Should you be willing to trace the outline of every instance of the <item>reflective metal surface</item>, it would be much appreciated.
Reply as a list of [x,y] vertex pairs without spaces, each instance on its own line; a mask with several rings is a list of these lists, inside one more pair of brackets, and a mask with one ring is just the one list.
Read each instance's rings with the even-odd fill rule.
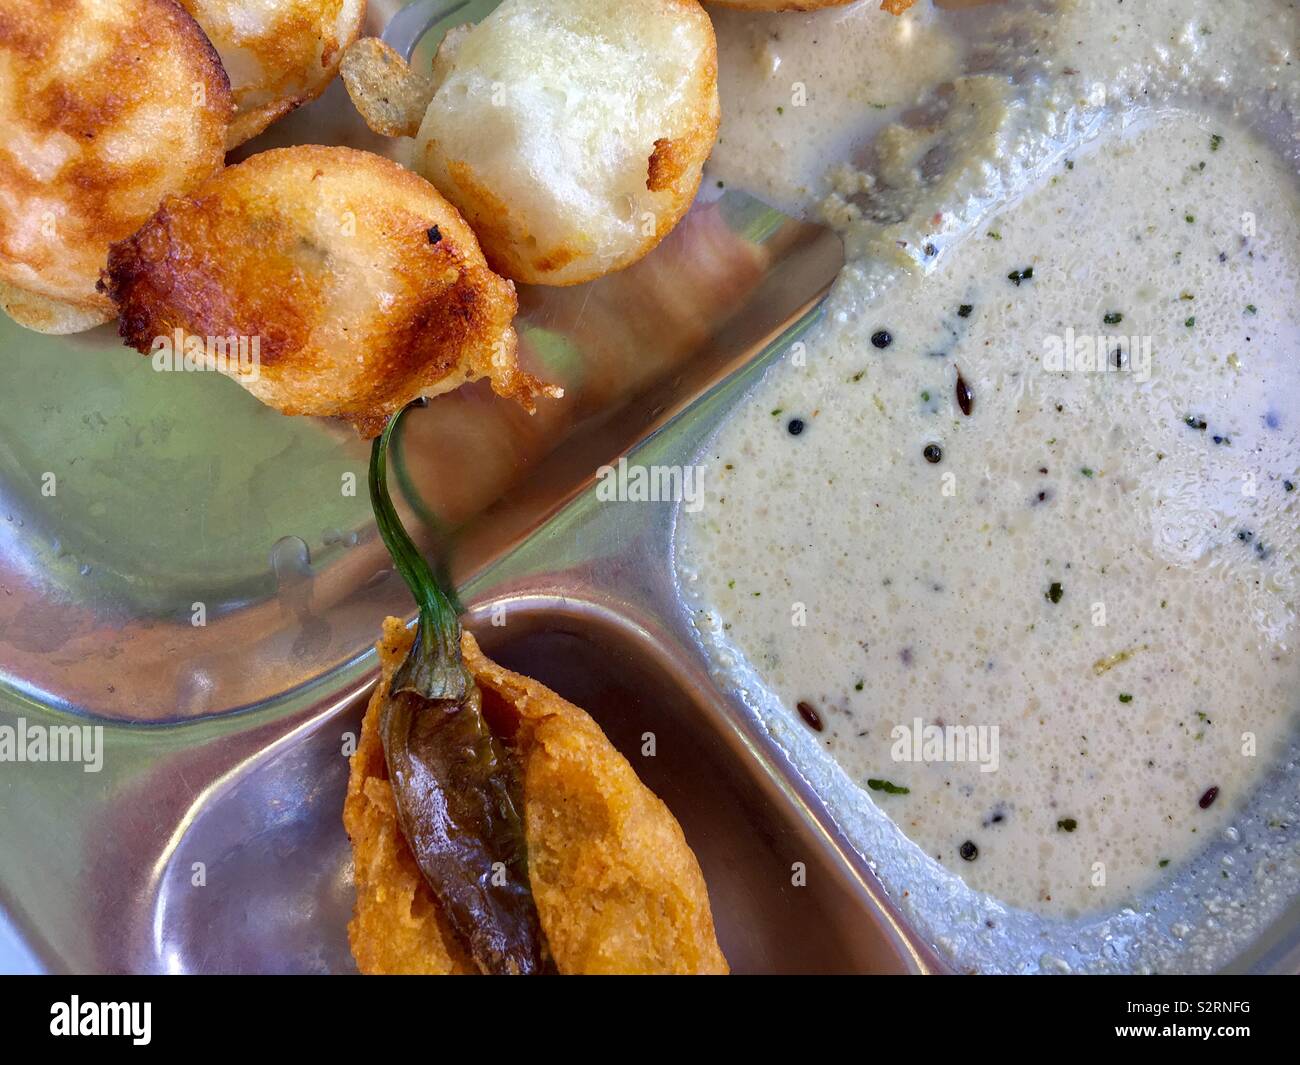
[[[76,764],[0,763],[0,912],[35,966],[80,972],[351,972],[345,929],[352,903],[350,855],[340,819],[349,748],[373,674],[372,644],[384,615],[414,613],[371,524],[364,479],[368,448],[343,427],[280,416],[215,374],[158,373],[103,329],[79,338],[38,337],[0,318],[0,379],[8,399],[0,425],[0,724],[102,724],[103,769],[92,774]],[[441,398],[409,418],[395,465],[408,519],[459,586],[469,620],[490,655],[545,682],[587,709],[678,817],[704,868],[723,949],[736,972],[928,972],[944,966],[898,917],[874,878],[757,720],[713,681],[673,581],[673,504],[599,502],[593,489],[597,468],[627,452],[636,463],[684,464],[761,370],[807,328],[843,257],[837,238],[707,182],[691,214],[653,255],[627,271],[577,289],[520,289],[522,358],[567,394],[530,418],[479,387]],[[242,151],[313,138],[392,150],[360,128],[339,85]],[[1244,965],[1293,967],[1296,914]],[[452,23],[482,16],[491,3],[458,4]],[[370,14],[373,33],[393,11],[382,3]],[[655,757],[640,754],[643,733],[656,734]]]

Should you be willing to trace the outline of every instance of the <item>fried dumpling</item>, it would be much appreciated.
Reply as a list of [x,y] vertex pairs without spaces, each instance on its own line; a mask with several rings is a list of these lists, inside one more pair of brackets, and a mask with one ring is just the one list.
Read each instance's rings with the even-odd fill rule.
[[[561,974],[725,974],[729,968],[716,940],[707,889],[697,861],[672,813],[645,785],[586,713],[541,684],[500,667],[482,654],[472,635],[464,633],[461,642],[463,660],[482,693],[484,715],[511,734],[508,740],[522,767],[528,876],[550,955]],[[394,672],[409,652],[413,636],[397,618],[387,618],[379,646],[382,674],[364,718],[360,740],[353,758],[343,819],[353,846],[357,900],[348,938],[362,973],[467,974],[478,971],[436,902],[402,834],[379,732],[379,719]]]
[[95,286],[111,243],[130,235],[152,214],[165,195],[188,191],[222,165],[232,103],[226,75],[212,46],[196,22],[172,0],[6,0],[0,18],[0,226],[0,306],[20,323],[43,332],[72,333],[112,319],[115,307]]
[[[343,147],[300,146],[264,152],[220,172],[187,196],[169,198],[137,233],[112,247],[103,286],[120,311],[120,335],[142,354],[176,348],[176,335],[211,367],[231,375],[263,402],[285,413],[344,418],[366,437],[376,435],[389,415],[417,397],[438,395],[468,381],[487,377],[495,391],[531,409],[535,396],[558,393],[518,368],[513,324],[517,303],[513,285],[488,269],[472,230],[428,182],[384,157]],[[257,353],[255,359],[219,359],[234,343]]]
[[337,73],[343,51],[357,38],[365,15],[366,0],[179,0],[203,28],[217,50],[230,79],[236,110],[229,132],[228,146],[232,148],[264,130],[270,123],[320,95]]
[[412,165],[435,184],[475,228],[491,267],[516,281],[554,285],[577,284],[623,268],[651,251],[689,209],[718,130],[717,51],[711,22],[696,0],[506,0],[478,25],[453,28],[444,38],[429,76],[410,70],[399,56],[376,40],[355,44],[342,68],[349,92],[372,128],[384,134],[418,134]]

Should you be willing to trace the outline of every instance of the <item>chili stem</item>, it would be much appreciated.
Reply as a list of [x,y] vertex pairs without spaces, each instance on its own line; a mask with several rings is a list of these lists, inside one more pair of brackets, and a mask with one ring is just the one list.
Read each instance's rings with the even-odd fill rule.
[[420,609],[414,645],[394,677],[392,692],[414,691],[426,698],[462,700],[468,689],[468,677],[461,663],[460,646],[461,629],[455,607],[439,585],[432,570],[403,526],[390,497],[387,482],[387,454],[392,436],[410,406],[395,412],[373,444],[369,470],[369,490],[378,530],[393,561]]

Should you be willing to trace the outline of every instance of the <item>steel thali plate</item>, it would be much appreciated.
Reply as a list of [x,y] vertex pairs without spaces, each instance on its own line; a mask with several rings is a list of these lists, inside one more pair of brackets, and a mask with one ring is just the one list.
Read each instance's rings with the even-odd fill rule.
[[[103,768],[6,763],[0,772],[0,909],[7,934],[30,968],[78,972],[353,972],[344,929],[352,907],[350,853],[341,822],[347,735],[355,733],[374,672],[372,644],[384,615],[414,613],[373,527],[364,485],[368,447],[344,427],[281,416],[216,374],[160,373],[118,343],[111,326],[75,338],[40,337],[2,320],[0,376],[8,401],[0,435],[0,722],[102,724]],[[939,956],[908,924],[760,722],[713,679],[676,586],[672,563],[673,505],[602,506],[593,488],[597,468],[628,453],[635,462],[686,463],[768,364],[815,322],[818,304],[843,260],[836,237],[708,182],[687,218],[649,258],[624,272],[574,289],[520,288],[521,358],[567,394],[529,418],[478,385],[438,399],[409,418],[394,463],[408,521],[453,580],[487,652],[586,707],[678,818],[706,873],[723,951],[737,972],[944,972]],[[239,152],[313,141],[395,150],[363,129],[340,84]],[[373,3],[367,31],[414,38],[424,22]],[[1288,967],[1297,920],[1290,919],[1250,965]],[[438,29],[481,17],[493,3],[450,4]],[[641,735],[656,734],[656,757],[639,757]],[[791,886],[792,862],[806,865],[808,887]]]

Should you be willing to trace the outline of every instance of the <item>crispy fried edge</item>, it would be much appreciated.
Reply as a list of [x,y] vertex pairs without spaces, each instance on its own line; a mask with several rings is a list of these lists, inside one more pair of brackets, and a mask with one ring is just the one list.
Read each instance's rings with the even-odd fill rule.
[[531,886],[550,950],[562,974],[726,974],[729,969],[716,940],[706,884],[695,856],[668,807],[644,785],[589,714],[538,682],[505,669],[483,655],[471,633],[462,636],[463,658],[482,690],[496,692],[519,717],[519,731],[512,741],[524,764],[524,806]]
[[[463,658],[480,685],[505,700],[520,722],[514,741],[525,764],[525,814],[533,892],[550,948],[561,973],[667,972],[726,973],[729,968],[716,942],[706,888],[697,862],[670,811],[641,782],[587,714],[537,682],[506,670],[485,657],[471,634],[462,636]],[[388,617],[378,647],[382,674],[368,704],[357,749],[353,756],[343,820],[353,844],[357,899],[348,937],[359,968],[365,973],[473,972],[422,878],[400,831],[378,734],[379,713],[393,674],[414,638],[399,619]],[[604,828],[596,834],[573,842],[573,813],[593,805]],[[610,955],[611,932],[634,944],[635,953]],[[643,924],[660,922],[657,935],[645,936]],[[582,834],[593,826],[576,826]]]
[[433,79],[414,71],[401,55],[378,38],[366,37],[356,41],[345,51],[340,70],[349,97],[371,131],[386,136],[415,136],[434,93]]
[[50,335],[67,335],[82,332],[113,320],[115,311],[61,301],[11,285],[0,279],[0,306],[10,318],[25,328]]

